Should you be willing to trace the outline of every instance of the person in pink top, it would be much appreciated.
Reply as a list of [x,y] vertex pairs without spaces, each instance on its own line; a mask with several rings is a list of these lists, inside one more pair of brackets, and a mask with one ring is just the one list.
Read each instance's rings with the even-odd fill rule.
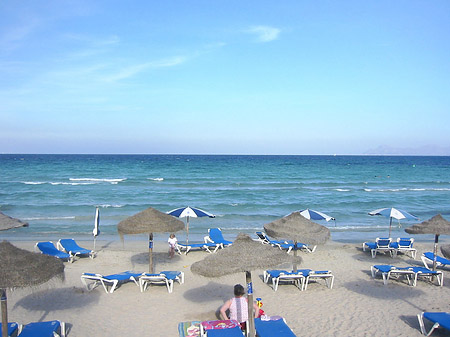
[[[228,320],[230,319],[238,321],[240,324],[242,329],[245,329],[246,323],[248,319],[248,298],[244,297],[245,293],[244,287],[237,283],[234,287],[234,293],[235,297],[227,301],[223,305],[220,310],[220,315],[223,320]],[[253,303],[254,307],[255,318],[258,317],[259,309],[255,302]],[[227,315],[227,311],[229,311],[229,316]]]

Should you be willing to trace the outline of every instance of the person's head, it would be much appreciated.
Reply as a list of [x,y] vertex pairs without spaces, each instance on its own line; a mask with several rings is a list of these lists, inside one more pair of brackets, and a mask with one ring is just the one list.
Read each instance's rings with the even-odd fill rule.
[[244,287],[240,284],[236,284],[234,287],[234,294],[236,297],[240,297],[244,295],[245,293]]
[[175,234],[173,232],[171,235],[170,233],[170,238],[175,238]]

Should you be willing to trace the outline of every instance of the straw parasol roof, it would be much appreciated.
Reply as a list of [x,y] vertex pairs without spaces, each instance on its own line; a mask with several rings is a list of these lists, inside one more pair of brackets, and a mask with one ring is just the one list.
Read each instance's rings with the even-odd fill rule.
[[409,228],[406,228],[405,231],[410,234],[435,234],[434,253],[433,270],[436,270],[437,248],[438,244],[439,236],[443,234],[450,234],[450,222],[445,219],[439,214],[434,216],[430,219],[419,224],[416,224]]
[[42,254],[30,252],[16,247],[7,241],[0,242],[0,290],[2,321],[2,335],[7,336],[7,324],[8,320],[7,313],[7,300],[6,289],[11,288],[38,286],[54,278],[64,279],[64,265],[62,261],[54,257]]
[[[202,260],[194,263],[191,267],[192,272],[203,276],[213,278],[236,273],[269,268],[288,262],[294,262],[294,258],[290,256],[278,248],[273,247],[269,245],[263,245],[259,242],[253,240],[247,235],[241,233],[230,247],[221,250],[214,254],[210,254]],[[301,257],[297,257],[296,262],[301,263]]]
[[150,207],[136,214],[125,219],[118,224],[118,232],[123,242],[123,234],[134,234],[149,233],[149,272],[153,274],[153,232],[175,232],[184,229],[184,223],[172,216]]
[[410,234],[433,234],[437,235],[446,234],[450,234],[450,222],[445,219],[439,214],[434,216],[430,219],[423,222],[419,224],[416,224],[411,227],[405,229],[406,232]]
[[5,213],[0,212],[0,230],[7,230],[13,228],[23,227],[27,227],[28,225],[29,224],[18,219],[16,219],[4,214]]
[[118,224],[118,231],[121,236],[125,234],[139,234],[143,233],[166,232],[175,232],[184,229],[184,223],[174,217],[150,207],[147,209],[125,219]]
[[64,265],[62,261],[51,256],[32,252],[18,248],[7,241],[0,242],[0,288],[13,288],[33,286],[37,286],[46,282],[55,277],[64,278]]
[[[240,233],[231,246],[227,247],[216,253],[208,256],[204,259],[191,265],[191,272],[208,277],[218,277],[241,272],[245,272],[248,292],[248,317],[253,317],[253,289],[251,275],[251,270],[270,268],[281,264],[285,262],[300,263],[301,257],[293,257],[289,255],[277,248],[262,244],[253,240],[248,235]],[[255,337],[254,320],[250,319],[248,322],[249,337]]]
[[330,238],[330,230],[326,227],[311,221],[303,216],[298,211],[290,214],[265,225],[264,228],[268,235],[277,239],[288,239],[312,245],[323,244]]
[[440,247],[441,251],[441,252],[445,258],[450,259],[450,245],[443,245]]

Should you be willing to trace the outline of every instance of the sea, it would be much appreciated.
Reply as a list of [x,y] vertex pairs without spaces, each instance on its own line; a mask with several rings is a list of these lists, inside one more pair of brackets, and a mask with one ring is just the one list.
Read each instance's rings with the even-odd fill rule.
[[[227,239],[233,240],[239,232],[247,233],[256,239],[255,232],[262,230],[265,224],[296,211],[308,208],[326,213],[337,220],[317,222],[330,228],[332,240],[344,242],[361,242],[388,235],[389,219],[382,216],[369,216],[368,212],[381,208],[395,207],[417,216],[419,221],[392,221],[392,237],[403,237],[405,228],[415,223],[426,220],[439,213],[450,220],[450,156],[291,156],[215,155],[71,155],[0,154],[0,211],[8,215],[29,222],[29,227],[0,231],[0,239],[15,240],[57,240],[64,237],[91,241],[96,207],[100,209],[100,240],[120,240],[116,227],[120,221],[149,207],[165,212],[184,206],[197,207],[213,214],[216,218],[190,218],[189,241],[203,240],[209,228],[220,227]],[[146,240],[146,235],[128,235],[125,240]],[[155,233],[155,240],[166,241],[169,233]],[[415,240],[432,241],[432,235],[418,235]],[[180,241],[185,240],[186,232],[175,233]]]

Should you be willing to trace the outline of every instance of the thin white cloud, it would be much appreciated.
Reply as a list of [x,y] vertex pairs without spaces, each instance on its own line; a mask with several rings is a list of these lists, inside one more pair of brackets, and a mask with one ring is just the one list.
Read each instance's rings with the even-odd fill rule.
[[104,81],[110,82],[114,82],[122,80],[138,75],[138,74],[150,69],[155,69],[176,66],[185,62],[187,57],[178,56],[172,58],[164,59],[156,61],[139,64],[134,65],[123,68],[116,73],[110,76],[104,77]]
[[263,42],[263,43],[272,41],[277,40],[281,32],[281,30],[277,28],[268,26],[258,25],[260,26],[253,26],[246,30],[247,33],[254,34],[257,36],[257,41],[259,42]]

